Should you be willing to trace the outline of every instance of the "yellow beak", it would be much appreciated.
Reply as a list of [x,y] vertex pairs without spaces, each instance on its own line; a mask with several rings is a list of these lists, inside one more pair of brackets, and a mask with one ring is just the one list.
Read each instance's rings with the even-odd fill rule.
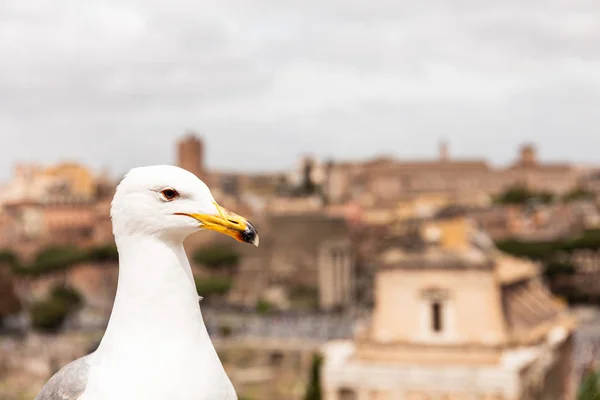
[[204,214],[198,214],[176,213],[178,215],[185,215],[194,218],[202,224],[202,228],[219,232],[234,238],[238,241],[254,244],[257,248],[259,244],[259,237],[257,232],[253,225],[244,218],[214,203],[218,211],[218,215]]

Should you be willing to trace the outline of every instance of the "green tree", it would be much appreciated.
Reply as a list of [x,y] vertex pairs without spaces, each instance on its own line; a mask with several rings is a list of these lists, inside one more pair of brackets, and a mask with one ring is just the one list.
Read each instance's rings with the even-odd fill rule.
[[557,241],[539,242],[530,242],[513,239],[509,239],[496,242],[496,246],[502,251],[516,256],[529,258],[534,260],[547,261],[554,258],[559,251],[563,251],[569,253],[581,249],[585,249],[596,250],[600,249],[600,230],[596,229],[592,230],[588,230],[576,237]]
[[196,277],[194,278],[197,291],[199,295],[206,299],[210,299],[211,297],[224,295],[228,293],[232,286],[232,280],[228,278],[220,277],[214,277],[200,278]]
[[79,292],[73,288],[65,286],[55,286],[51,292],[48,298],[34,302],[29,308],[29,312],[33,327],[41,331],[50,332],[55,332],[59,330],[66,318],[80,306],[83,302],[83,298]]
[[545,265],[544,274],[546,277],[550,279],[558,276],[571,275],[575,274],[575,269],[573,265],[569,263],[562,262],[556,261],[550,261]]
[[592,199],[595,197],[594,193],[584,188],[580,187],[576,187],[562,197],[563,202],[568,202],[577,200],[588,199]]
[[312,179],[313,163],[311,159],[303,166],[302,177],[302,183],[300,189],[302,193],[306,195],[310,195],[316,192],[317,187],[315,183],[314,183]]
[[577,400],[600,400],[600,374],[596,371],[590,371],[584,378],[579,388],[577,396]]
[[83,304],[83,296],[75,289],[71,287],[67,286],[56,286],[52,291],[50,297],[66,303],[70,309],[74,309],[78,307]]
[[0,264],[3,260],[7,263],[11,264],[14,272],[19,274],[37,276],[60,271],[64,272],[74,266],[83,262],[92,262],[101,263],[118,261],[118,252],[115,244],[111,243],[95,247],[86,250],[78,248],[74,246],[52,246],[42,249],[36,256],[33,262],[27,265],[21,265],[16,257],[11,252],[5,251],[0,251]]
[[69,313],[69,307],[67,303],[59,299],[50,298],[45,300],[39,301],[32,304],[29,309],[32,325],[36,329],[47,332],[56,332],[65,320]]
[[33,263],[25,268],[23,270],[27,273],[35,275],[59,271],[63,271],[85,259],[86,254],[74,246],[50,246],[40,251],[37,255]]
[[229,246],[218,244],[198,249],[193,253],[192,258],[195,262],[204,265],[210,269],[216,270],[224,267],[229,268],[237,264],[239,260],[239,254]]
[[526,202],[530,198],[530,194],[528,190],[525,186],[518,185],[508,188],[505,192],[501,193],[496,197],[495,202],[502,204],[522,204]]
[[524,185],[518,184],[520,185],[515,185],[508,188],[497,196],[494,201],[498,204],[524,204],[531,201],[537,201],[543,203],[549,203],[553,201],[555,197],[553,193],[544,191],[536,192],[531,190]]
[[569,252],[580,249],[587,249],[596,250],[600,249],[600,230],[596,229],[585,231],[582,235],[565,241],[561,244],[561,249]]
[[268,313],[274,308],[272,304],[269,302],[261,298],[259,298],[256,304],[256,312],[259,314],[263,315]]
[[497,248],[502,251],[518,257],[523,257],[535,260],[546,260],[552,257],[560,247],[560,244],[553,242],[528,242],[512,239],[496,242]]
[[87,261],[98,262],[118,262],[118,251],[116,245],[113,243],[102,245],[103,246],[94,247],[88,250],[85,258]]
[[555,194],[545,191],[544,191],[536,193],[533,197],[533,200],[538,201],[545,204],[552,203],[555,199],[556,198]]
[[3,249],[5,250],[0,250],[0,264],[6,265],[12,267],[13,267],[19,264],[18,259],[15,253],[10,250]]
[[320,377],[321,369],[323,362],[323,356],[317,353],[313,357],[310,374],[310,378],[305,395],[303,400],[321,400],[322,398],[320,381]]

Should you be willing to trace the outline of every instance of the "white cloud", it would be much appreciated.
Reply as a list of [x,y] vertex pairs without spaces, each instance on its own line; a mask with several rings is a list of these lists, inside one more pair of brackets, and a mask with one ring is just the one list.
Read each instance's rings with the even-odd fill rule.
[[143,0],[111,0],[84,2],[73,0],[3,0],[0,5],[0,133],[5,151],[0,163],[0,177],[7,178],[10,166],[17,160],[53,161],[74,157],[97,167],[108,164],[118,174],[134,165],[173,162],[173,140],[190,127],[207,135],[210,164],[216,167],[255,169],[284,168],[294,163],[297,153],[312,152],[323,156],[366,157],[381,150],[408,157],[433,154],[436,141],[443,136],[451,141],[455,153],[506,161],[512,158],[519,142],[530,139],[541,143],[542,157],[580,161],[597,161],[599,121],[595,112],[600,105],[600,5],[590,0],[477,2],[471,0],[414,2],[385,0],[367,2],[358,0],[298,1],[265,0],[208,2]]

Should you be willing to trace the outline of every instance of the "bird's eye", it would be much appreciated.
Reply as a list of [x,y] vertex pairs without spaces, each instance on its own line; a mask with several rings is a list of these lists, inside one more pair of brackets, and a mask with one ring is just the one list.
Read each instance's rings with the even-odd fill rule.
[[160,192],[165,201],[171,201],[179,197],[179,193],[174,189],[170,188],[165,188]]

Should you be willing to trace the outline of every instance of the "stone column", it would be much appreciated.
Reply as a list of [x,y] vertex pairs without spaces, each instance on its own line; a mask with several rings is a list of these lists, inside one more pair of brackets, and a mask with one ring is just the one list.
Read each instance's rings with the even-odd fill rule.
[[330,309],[333,305],[335,301],[335,257],[330,247],[327,246],[322,248],[320,252],[318,271],[319,275],[319,289],[320,307],[323,309]]
[[329,264],[328,262],[329,272],[328,289],[330,294],[329,298],[330,298],[329,308],[333,307],[335,303],[336,295],[336,288],[335,284],[336,276],[336,257],[335,250],[331,247],[328,251],[328,256]]
[[345,307],[348,303],[349,297],[349,266],[348,262],[350,258],[348,248],[344,246],[340,251],[342,255],[340,262],[341,277],[340,288],[340,304]]
[[340,250],[336,248],[335,253],[334,265],[335,275],[335,294],[336,292],[335,301],[335,306],[339,305],[341,301],[342,289],[342,282],[343,270],[342,272],[343,255]]
[[317,258],[317,268],[318,280],[317,287],[318,285],[319,306],[321,309],[325,308],[326,290],[327,268],[327,264],[325,258],[326,249],[320,248]]
[[340,254],[338,263],[339,267],[339,295],[338,304],[343,306],[345,302],[346,277],[346,252],[344,248],[340,248],[339,253]]
[[344,288],[344,260],[345,256],[344,251],[340,248],[336,249],[337,256],[336,262],[337,268],[336,266],[337,274],[337,297],[336,302],[338,306],[343,304]]
[[353,296],[354,278],[353,269],[352,250],[349,246],[346,250],[345,265],[346,279],[345,302],[347,306],[351,305],[353,301]]
[[330,283],[331,291],[331,307],[335,307],[337,303],[338,291],[338,255],[336,249],[331,249],[331,279]]

